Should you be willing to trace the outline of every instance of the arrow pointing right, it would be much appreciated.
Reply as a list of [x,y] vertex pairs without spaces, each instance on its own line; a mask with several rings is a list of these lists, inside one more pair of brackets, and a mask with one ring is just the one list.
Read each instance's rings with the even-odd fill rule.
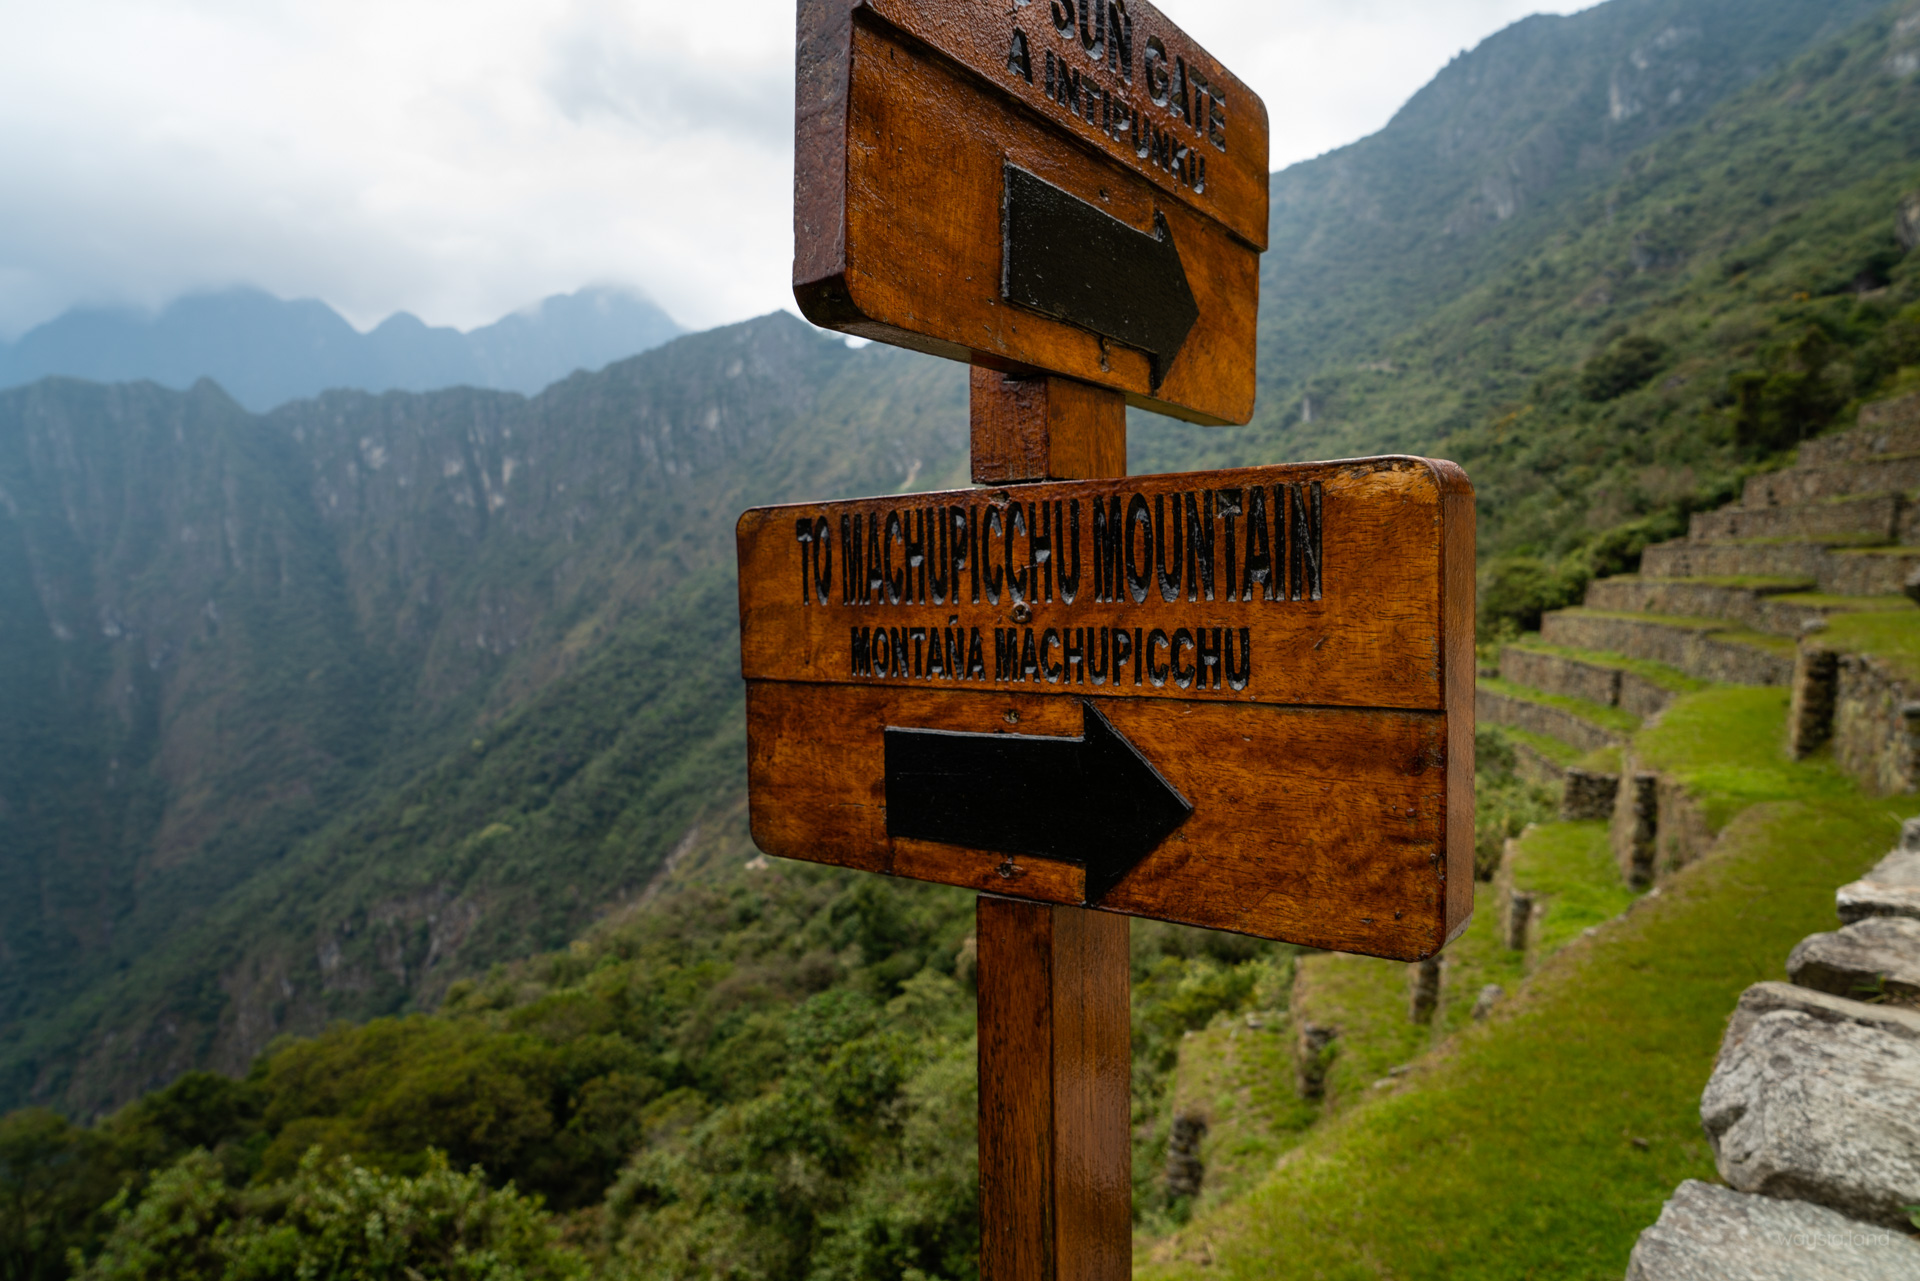
[[1156,209],[1152,234],[1142,232],[1060,188],[1010,164],[1005,167],[1002,294],[1006,299],[1148,353],[1151,385],[1157,391],[1200,314],[1165,215]]
[[1093,906],[1191,815],[1192,807],[1089,701],[1082,700],[1084,733],[1079,737],[1047,737],[887,727],[884,733],[888,836],[925,840],[1008,854],[1022,854],[1082,864],[1086,869],[1085,903]]

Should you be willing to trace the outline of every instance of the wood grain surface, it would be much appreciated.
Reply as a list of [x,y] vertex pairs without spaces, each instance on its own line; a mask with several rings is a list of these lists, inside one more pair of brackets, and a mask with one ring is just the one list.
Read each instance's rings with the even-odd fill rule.
[[[1445,682],[1451,664],[1471,674],[1470,651],[1444,652],[1448,601],[1470,603],[1471,490],[1453,465],[1409,457],[1098,481],[1070,482],[754,509],[738,521],[743,667],[747,679],[969,688],[996,687],[995,633],[1018,629],[1022,663],[1029,630],[1038,646],[1054,631],[1044,663],[1063,666],[1075,630],[1096,650],[1054,683],[1041,671],[1030,681],[1061,693],[1294,705],[1442,709],[1460,704]],[[1213,646],[1216,628],[1221,651],[1203,690],[1169,676],[1159,685],[1133,651],[1149,649],[1152,667],[1174,661],[1170,646],[1180,632]],[[854,664],[854,637],[877,630],[903,633],[907,664]],[[1098,539],[1118,536],[1118,584],[1101,591]],[[1318,498],[1317,538],[1297,538],[1290,512],[1311,515]],[[944,651],[950,631],[964,632],[967,652],[954,673]],[[1263,545],[1265,584],[1249,577],[1250,552]],[[1229,640],[1245,685],[1224,677]],[[1094,684],[1102,630],[1107,633],[1104,684]],[[1050,546],[1036,548],[1037,513],[1044,513]],[[941,671],[929,671],[934,633],[941,637]],[[1180,649],[1179,669],[1199,662],[1196,645]],[[1128,653],[1120,685],[1112,683],[1115,653]],[[965,670],[978,634],[982,669]],[[952,592],[956,548],[961,555],[959,601]],[[1456,566],[1456,592],[1446,594],[1446,564]],[[1096,529],[1096,506],[1106,515],[1106,531]],[[1454,491],[1467,494],[1464,504],[1443,501]],[[916,662],[911,630],[923,631]],[[1075,576],[1069,604],[1063,574]]]
[[1128,929],[1125,917],[983,896],[978,902],[981,1215],[981,1277],[990,1281],[1125,1281],[1131,1270],[1131,1066]]
[[1123,477],[1126,473],[1126,406],[1122,394],[1060,377],[1013,377],[978,366],[971,371],[970,395],[972,480],[980,485],[1001,485],[1070,478]]
[[[1084,6],[1089,22],[1055,0],[1026,6],[939,0],[801,0],[797,67],[795,295],[805,316],[823,326],[1015,373],[1053,373],[1121,391],[1130,403],[1202,423],[1245,423],[1252,413],[1259,260],[1267,228],[1267,120],[1259,98],[1148,4]],[[1176,248],[1200,318],[1159,379],[1147,353],[1063,319],[1011,303],[1003,285],[1007,166],[1016,166],[1147,236],[1162,226]],[[1128,33],[1123,65],[1120,41],[1100,34],[1118,13]],[[1064,31],[1055,25],[1055,11],[1075,15]]]
[[[1297,708],[1141,699],[1105,699],[1098,704],[1111,722],[1193,807],[1192,816],[1099,902],[1104,909],[1340,950],[1411,960],[1435,954],[1452,930],[1446,898],[1450,875],[1471,876],[1471,809],[1464,846],[1451,849],[1447,716],[1433,712]],[[1071,905],[1085,902],[1085,872],[1073,864],[888,837],[883,738],[888,725],[966,732],[1072,736],[1082,732],[1079,701],[1045,694],[939,691],[757,681],[748,687],[750,810],[755,843],[771,854],[965,886],[985,892]]]

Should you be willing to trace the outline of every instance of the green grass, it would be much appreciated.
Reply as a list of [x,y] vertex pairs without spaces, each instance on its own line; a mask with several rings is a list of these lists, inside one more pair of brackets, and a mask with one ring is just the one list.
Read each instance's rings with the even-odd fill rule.
[[1532,892],[1545,909],[1537,908],[1530,945],[1536,963],[1554,954],[1586,930],[1624,913],[1639,895],[1622,881],[1615,864],[1605,821],[1545,823],[1524,834],[1515,844],[1510,867],[1514,888]]
[[1498,678],[1483,678],[1478,681],[1479,687],[1490,692],[1519,700],[1552,707],[1621,735],[1629,735],[1639,728],[1640,719],[1621,709],[1567,696],[1545,693]]
[[1576,764],[1582,759],[1583,754],[1581,749],[1556,738],[1511,726],[1494,725],[1483,727],[1496,731],[1518,744],[1524,744],[1562,768]]
[[1594,651],[1554,645],[1527,637],[1514,646],[1525,651],[1553,655],[1593,665],[1612,668],[1633,674],[1663,688],[1684,693],[1706,688],[1710,684],[1665,664],[1605,651]]
[[1700,801],[1709,827],[1717,832],[1738,810],[1759,802],[1800,799],[1830,800],[1853,792],[1855,785],[1826,755],[1798,764],[1786,756],[1784,720],[1790,695],[1779,687],[1719,687],[1684,697],[1669,708],[1658,724],[1640,733],[1633,744],[1638,767],[1672,775]]
[[1681,1179],[1714,1179],[1712,1160],[1699,1128],[1698,1105],[1726,1017],[1744,986],[1784,976],[1784,957],[1802,936],[1833,927],[1832,892],[1883,853],[1915,802],[1889,803],[1831,790],[1819,769],[1797,766],[1812,777],[1800,790],[1820,798],[1753,807],[1728,829],[1715,852],[1674,876],[1658,897],[1564,949],[1484,1025],[1468,1026],[1440,1053],[1318,1131],[1249,1196],[1206,1214],[1144,1259],[1140,1277],[1486,1279],[1541,1277],[1619,1278],[1634,1240]]
[[1623,754],[1619,747],[1604,747],[1588,753],[1576,762],[1577,767],[1590,773],[1607,774],[1616,774],[1621,771]]
[[1821,643],[1843,652],[1874,654],[1898,675],[1910,680],[1920,680],[1920,610],[1909,611],[1841,614],[1830,619],[1828,630],[1821,635]]
[[1775,597],[1779,602],[1839,612],[1906,613],[1920,615],[1920,607],[1903,596],[1844,596],[1813,592],[1798,592]]
[[1639,575],[1642,581],[1672,583],[1682,583],[1751,591],[1763,594],[1774,594],[1808,590],[1813,586],[1815,580],[1805,576],[1789,577],[1754,575],[1734,575],[1673,578],[1653,578]]

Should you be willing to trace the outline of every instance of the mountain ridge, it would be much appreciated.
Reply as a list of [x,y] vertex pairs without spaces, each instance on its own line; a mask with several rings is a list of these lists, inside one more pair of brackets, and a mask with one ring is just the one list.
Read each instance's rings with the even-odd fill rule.
[[113,382],[149,380],[182,391],[203,377],[216,381],[243,406],[258,413],[336,388],[422,391],[463,385],[530,395],[580,369],[595,369],[653,348],[686,331],[643,295],[625,289],[591,288],[550,298],[471,331],[431,326],[406,312],[396,313],[363,334],[322,301],[282,300],[258,289],[240,288],[186,295],[151,315],[123,309],[75,308],[0,347],[0,387],[22,385],[50,375]]

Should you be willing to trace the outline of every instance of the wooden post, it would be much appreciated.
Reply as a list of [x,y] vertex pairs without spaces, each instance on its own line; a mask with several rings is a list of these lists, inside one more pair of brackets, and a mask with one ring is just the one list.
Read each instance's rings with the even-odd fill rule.
[[[977,911],[982,1281],[1124,1281],[1131,1276],[1131,1084],[1129,920],[1119,915],[982,896]],[[1055,377],[1016,379],[976,367],[971,376],[973,479],[984,484],[1125,476],[1125,406],[1122,394]]]

